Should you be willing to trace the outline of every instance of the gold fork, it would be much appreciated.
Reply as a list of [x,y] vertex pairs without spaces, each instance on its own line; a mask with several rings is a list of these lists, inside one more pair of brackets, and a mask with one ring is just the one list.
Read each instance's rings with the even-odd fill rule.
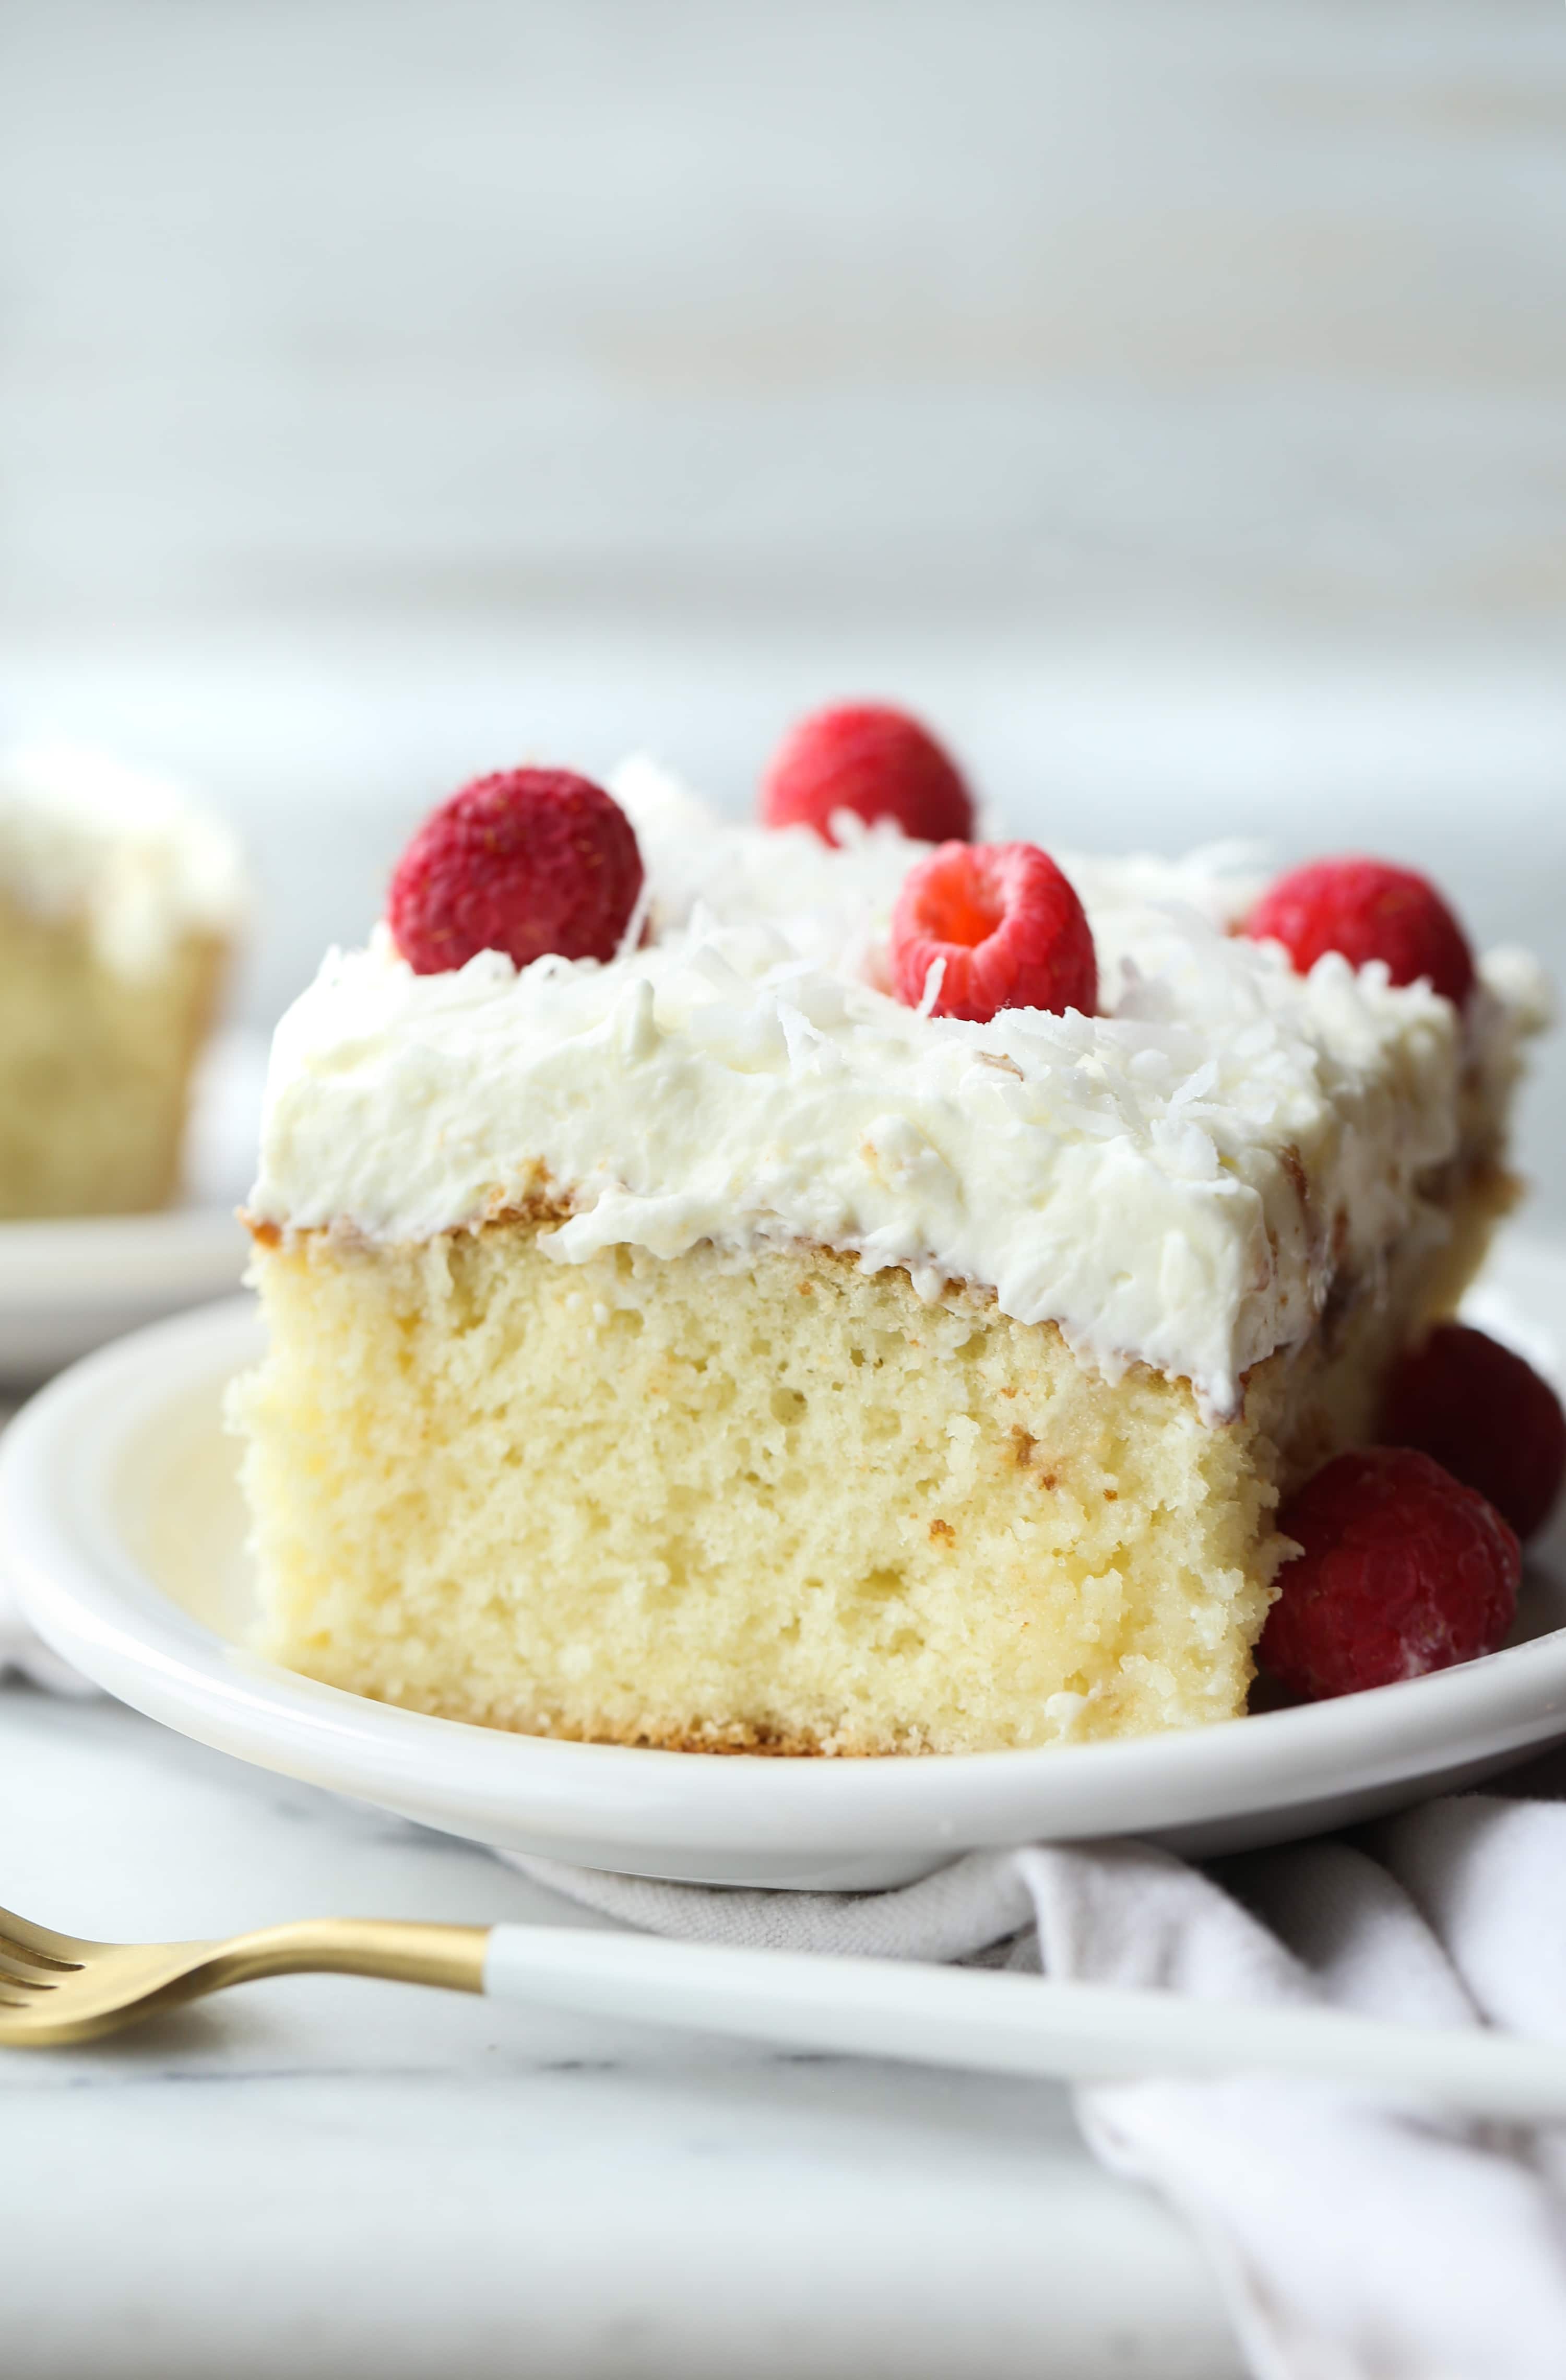
[[1074,2081],[1268,2071],[1354,2085],[1402,2099],[1432,2100],[1465,2114],[1528,2123],[1566,2121],[1566,2051],[1486,2029],[1395,2025],[1318,2007],[1240,2004],[1014,1973],[674,1941],[635,1933],[516,1925],[486,1927],[362,1920],[304,1921],[215,1941],[106,1945],[56,1932],[0,1910],[0,2047],[79,2043],[236,1983],[304,1971],[350,1973],[455,1989],[586,2015],[671,2024],[802,2049]]
[[0,1909],[0,2046],[47,2046],[83,2042],[232,1985],[291,1973],[343,1973],[481,1993],[488,1928],[359,1920],[308,1921],[270,1927],[226,1940],[142,1944],[109,1944],[64,1935]]

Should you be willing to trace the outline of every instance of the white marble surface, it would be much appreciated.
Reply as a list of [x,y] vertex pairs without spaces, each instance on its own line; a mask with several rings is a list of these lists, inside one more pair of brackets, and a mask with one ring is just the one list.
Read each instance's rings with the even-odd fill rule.
[[[1063,2092],[1046,2086],[795,2057],[343,1978],[260,1984],[114,2042],[67,2051],[0,2054],[0,2326],[6,2371],[35,2380],[424,2380],[434,2371],[562,2380],[1233,2380],[1240,2368],[1196,2245],[1158,2203],[1099,2172],[1080,2146]],[[0,1691],[0,1889],[6,1903],[62,1928],[115,1939],[216,1934],[293,1916],[332,1913],[582,1923],[582,1915],[481,1854],[204,1753],[109,1703],[67,1705],[17,1686]]]

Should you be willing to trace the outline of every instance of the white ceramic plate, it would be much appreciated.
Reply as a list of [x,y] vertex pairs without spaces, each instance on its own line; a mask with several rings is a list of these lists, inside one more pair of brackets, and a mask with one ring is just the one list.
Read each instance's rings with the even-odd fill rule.
[[[30,1404],[0,1448],[0,1551],[27,1615],[55,1649],[110,1692],[200,1742],[457,1835],[595,1865],[665,1876],[780,1887],[868,1888],[911,1878],[969,1846],[1134,1833],[1196,1851],[1238,1848],[1334,1827],[1495,1771],[1531,1747],[1566,1735],[1566,1526],[1559,1526],[1530,1570],[1516,1644],[1470,1666],[1326,1705],[1256,1716],[1203,1731],[1077,1748],[970,1756],[830,1761],[694,1755],[528,1739],[401,1711],[294,1676],[244,1649],[252,1593],[232,1446],[218,1418],[223,1384],[259,1351],[259,1320],[249,1301],[232,1300],[143,1330],[80,1364]],[[1566,1251],[1513,1243],[1477,1300],[1484,1316],[1549,1360],[1549,1339],[1566,1346]]]
[[196,1075],[187,1154],[188,1197],[180,1206],[160,1213],[0,1222],[0,1381],[29,1384],[140,1324],[236,1290],[247,1262],[248,1240],[234,1213],[253,1177],[266,1051],[264,1038],[237,1031],[216,1036]]

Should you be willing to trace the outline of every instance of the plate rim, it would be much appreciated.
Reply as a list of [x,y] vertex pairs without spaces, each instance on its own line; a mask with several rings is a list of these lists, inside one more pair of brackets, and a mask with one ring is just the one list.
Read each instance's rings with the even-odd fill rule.
[[[235,1645],[172,1601],[97,1508],[76,1512],[58,1490],[72,1475],[103,1474],[132,1440],[194,1390],[255,1358],[263,1341],[256,1301],[241,1294],[142,1328],[81,1359],[33,1397],[0,1441],[0,1554],[22,1610],[47,1643],[110,1693],[181,1732],[256,1764],[395,1808],[401,1798],[447,1814],[455,1832],[482,1833],[484,1809],[545,1837],[601,1840],[606,1854],[684,1844],[695,1850],[826,1854],[854,1843],[935,1858],[1043,1831],[1082,1840],[1155,1829],[1123,1814],[1155,1803],[1161,1830],[1317,1803],[1331,1793],[1435,1776],[1474,1760],[1566,1737],[1566,1625],[1470,1664],[1329,1703],[1259,1714],[1206,1728],[1117,1741],[987,1753],[805,1760],[669,1751],[522,1735],[398,1708],[304,1678]],[[1072,1800],[1122,1815],[1073,1828]],[[1566,1249],[1537,1246],[1566,1285]],[[1527,1264],[1534,1250],[1515,1244],[1508,1254]]]
[[134,1214],[0,1220],[0,1311],[29,1312],[44,1307],[82,1306],[216,1285],[220,1280],[239,1278],[247,1243],[237,1208],[212,1205],[172,1208]]

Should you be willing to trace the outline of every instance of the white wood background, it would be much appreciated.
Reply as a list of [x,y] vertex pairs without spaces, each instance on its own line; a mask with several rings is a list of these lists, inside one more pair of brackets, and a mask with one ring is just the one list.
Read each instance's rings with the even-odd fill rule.
[[[928,708],[1026,831],[1169,845],[1235,829],[1294,852],[1354,841],[1421,858],[1451,879],[1483,937],[1523,934],[1566,960],[1566,11],[1546,0],[0,0],[0,728],[85,728],[196,770],[247,827],[266,894],[245,1002],[273,1014],[329,935],[360,930],[407,821],[455,780],[528,748],[597,767],[645,741],[738,805],[788,711],[833,691],[886,688]],[[1529,1115],[1528,1151],[1566,1222],[1566,1066],[1555,1061]]]

